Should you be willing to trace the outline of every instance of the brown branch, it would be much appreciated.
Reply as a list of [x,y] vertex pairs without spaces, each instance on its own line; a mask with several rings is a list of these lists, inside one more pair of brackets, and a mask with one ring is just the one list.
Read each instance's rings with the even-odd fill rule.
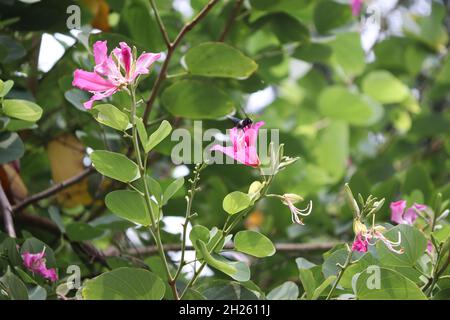
[[8,235],[12,238],[16,238],[16,234],[13,221],[12,214],[12,209],[9,201],[4,191],[2,186],[0,184],[0,202],[1,210],[3,217],[4,224]]
[[168,44],[168,50],[166,58],[162,66],[159,74],[155,82],[145,108],[143,116],[143,120],[144,124],[146,124],[157,96],[161,84],[166,77],[166,75],[169,64],[174,52],[183,39],[187,33],[195,27],[208,13],[219,0],[210,0],[206,6],[201,10],[193,20],[183,26],[173,42]]
[[224,42],[224,41],[231,30],[234,23],[243,3],[243,0],[237,0],[235,5],[230,15],[229,16],[224,28],[218,40],[220,42]]
[[[56,236],[61,236],[62,234],[58,226],[51,220],[45,217],[30,214],[23,212],[22,213],[15,215],[15,220],[19,223],[35,228],[45,231]],[[71,241],[65,234],[64,237],[70,244],[74,250],[77,249],[85,254],[89,259],[89,263],[95,262],[99,262],[103,266],[109,268],[107,264],[105,256],[99,251],[89,242],[86,241],[82,242],[77,242]]]
[[50,197],[75,184],[76,184],[91,174],[95,172],[95,170],[93,167],[89,167],[79,174],[53,186],[45,190],[35,194],[25,199],[21,202],[12,207],[12,211],[15,213],[19,212],[28,206],[43,199]]
[[[297,253],[300,252],[323,251],[329,250],[339,243],[337,242],[326,242],[322,243],[279,243],[275,245],[277,252],[293,252]],[[127,254],[132,255],[139,255],[146,256],[156,254],[158,250],[156,246],[145,246],[147,247],[135,248],[131,248],[126,251]],[[181,244],[164,244],[164,251],[181,251]],[[121,254],[118,249],[114,247],[111,247],[104,251],[104,256],[117,256]],[[224,249],[229,250],[233,250],[235,246],[228,244],[224,246]],[[193,246],[186,246],[186,250],[195,250]]]
[[155,15],[157,22],[158,25],[164,40],[167,47],[168,48],[170,48],[171,45],[169,37],[165,27],[160,16],[155,3],[155,0],[150,0],[150,3]]

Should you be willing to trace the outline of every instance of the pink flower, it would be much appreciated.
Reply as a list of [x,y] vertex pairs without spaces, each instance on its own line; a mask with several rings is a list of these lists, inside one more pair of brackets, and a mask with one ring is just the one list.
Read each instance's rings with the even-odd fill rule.
[[258,129],[265,124],[261,121],[251,125],[245,128],[241,129],[235,127],[231,129],[229,135],[232,145],[233,146],[224,147],[220,145],[215,145],[210,149],[213,150],[218,151],[223,153],[241,163],[249,166],[256,167],[260,166],[260,161],[257,152],[256,144],[258,135]]
[[362,252],[367,252],[368,250],[368,243],[367,239],[362,239],[364,238],[360,235],[362,234],[358,234],[356,240],[353,242],[351,250],[353,251]]
[[24,266],[28,269],[33,273],[39,274],[45,278],[53,282],[57,281],[58,277],[55,269],[53,268],[48,269],[46,266],[45,253],[45,248],[42,252],[34,254],[29,252],[23,252],[22,257],[24,264]]
[[360,13],[363,0],[351,0],[351,4],[352,14],[354,16],[359,16]]
[[107,52],[107,41],[98,41],[93,45],[93,50],[95,63],[94,72],[90,72],[79,69],[75,70],[72,85],[89,92],[93,94],[90,100],[84,103],[84,107],[89,110],[92,106],[93,102],[110,96],[125,87],[133,83],[140,74],[149,74],[149,68],[154,62],[160,58],[160,54],[148,53],[141,54],[137,60],[134,59],[131,49],[125,42],[120,42],[120,48],[114,48],[108,57]]
[[400,200],[395,202],[392,202],[390,206],[391,210],[391,221],[392,221],[398,224],[405,224],[412,225],[418,216],[417,211],[422,211],[426,209],[425,205],[415,203],[412,207],[406,209],[406,200]]

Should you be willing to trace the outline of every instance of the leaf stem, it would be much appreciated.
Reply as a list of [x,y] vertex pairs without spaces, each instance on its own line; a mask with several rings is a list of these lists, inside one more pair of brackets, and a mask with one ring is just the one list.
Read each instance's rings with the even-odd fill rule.
[[179,300],[176,284],[172,277],[166,257],[163,245],[161,239],[159,225],[157,224],[157,220],[159,217],[159,212],[157,213],[158,217],[155,218],[155,214],[151,202],[151,195],[149,191],[148,183],[146,178],[147,170],[147,157],[145,154],[145,159],[143,164],[140,151],[136,123],[136,119],[135,115],[136,111],[136,106],[135,87],[131,86],[130,92],[132,101],[131,111],[132,125],[132,134],[133,148],[135,149],[136,155],[138,162],[139,168],[144,185],[144,197],[147,208],[149,210],[151,222],[150,230],[155,240],[157,246],[158,252],[163,262],[164,268],[167,276],[168,282],[173,292],[174,298],[177,300]]
[[337,286],[342,278],[343,275],[348,267],[351,263],[352,255],[353,255],[353,251],[350,249],[347,256],[346,260],[343,266],[341,266],[339,265],[341,269],[339,272],[338,276],[331,289],[326,298],[326,300],[330,300]]

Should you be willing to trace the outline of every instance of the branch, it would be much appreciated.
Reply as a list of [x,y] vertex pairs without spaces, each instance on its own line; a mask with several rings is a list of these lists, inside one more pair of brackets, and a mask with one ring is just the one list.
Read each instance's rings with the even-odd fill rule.
[[[294,252],[296,253],[301,252],[326,251],[331,249],[340,242],[325,242],[323,243],[306,243],[302,244],[294,243],[280,243],[275,245],[277,252]],[[155,254],[158,250],[156,246],[145,246],[147,247],[136,248],[132,248],[128,249],[126,253],[130,255],[139,255],[146,256]],[[117,256],[121,254],[118,249],[114,247],[110,247],[104,251],[104,256]],[[181,244],[164,244],[164,251],[181,251]],[[229,250],[233,250],[235,246],[228,244],[224,246],[224,249]],[[195,250],[194,246],[186,246],[185,250]]]
[[[58,226],[51,220],[47,218],[42,216],[34,215],[23,212],[16,215],[15,218],[17,222],[45,231],[58,237],[62,235],[62,234]],[[87,242],[76,242],[70,241],[66,235],[63,237],[70,243],[73,248],[83,252],[89,257],[91,263],[94,261],[99,262],[103,266],[109,268],[104,255],[94,247],[91,243]]]
[[93,167],[89,167],[82,172],[76,176],[72,177],[45,190],[35,194],[25,199],[21,202],[12,207],[12,212],[16,213],[19,212],[28,206],[41,200],[52,196],[73,185],[78,183],[86,177],[95,172],[95,170]]
[[228,19],[222,32],[218,40],[220,42],[224,42],[234,23],[238,14],[243,3],[243,0],[237,0],[235,5]]
[[12,214],[12,209],[9,201],[4,191],[2,186],[0,184],[0,204],[4,222],[5,228],[8,234],[11,238],[16,238],[16,234],[13,221]]
[[162,66],[159,74],[155,82],[148,101],[145,108],[143,116],[143,120],[144,124],[146,124],[155,100],[162,82],[166,77],[166,73],[171,59],[174,52],[186,34],[196,26],[208,13],[219,0],[210,0],[208,4],[203,8],[193,20],[186,24],[182,28],[173,42],[168,44],[168,50],[166,58]]
[[158,11],[154,0],[150,0],[150,3],[155,14],[156,19],[162,35],[166,45],[168,49],[170,48],[171,44],[169,37],[163,22],[159,14],[159,11]]

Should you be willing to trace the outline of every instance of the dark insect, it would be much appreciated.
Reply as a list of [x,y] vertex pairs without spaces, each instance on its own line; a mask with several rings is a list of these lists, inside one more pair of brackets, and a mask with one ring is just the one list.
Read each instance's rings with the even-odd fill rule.
[[229,119],[234,123],[236,128],[240,129],[244,129],[250,126],[253,122],[249,117],[245,117],[244,119],[240,119],[232,116],[228,116],[228,120]]

